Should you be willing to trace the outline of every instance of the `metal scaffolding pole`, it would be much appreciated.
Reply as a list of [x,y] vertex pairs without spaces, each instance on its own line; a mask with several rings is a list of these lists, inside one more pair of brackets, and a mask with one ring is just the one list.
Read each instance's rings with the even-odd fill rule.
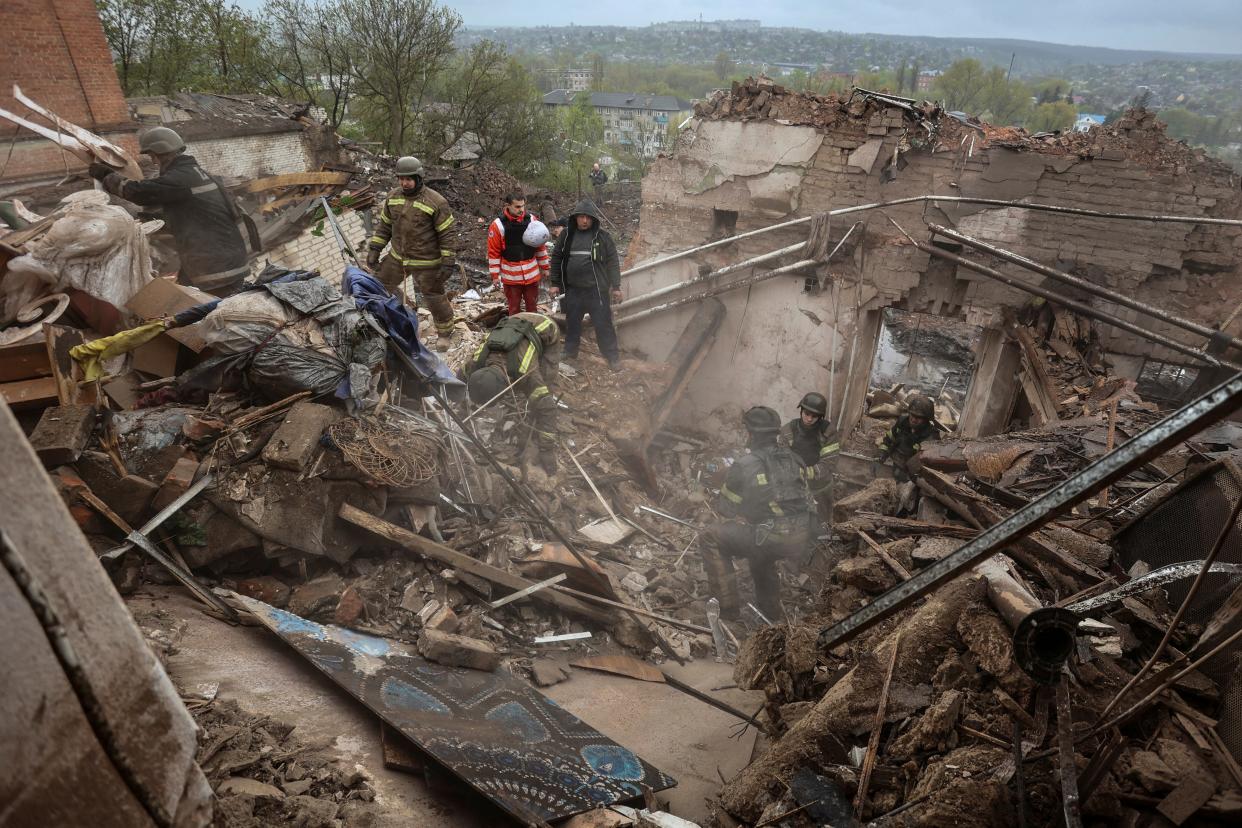
[[929,224],[928,227],[932,232],[1069,285],[1076,287],[1088,293],[1142,313],[1193,333],[1212,339],[1222,339],[1233,347],[1242,348],[1242,341],[1209,326],[1183,318],[1115,291],[1100,286],[1081,278],[1045,265],[1016,253],[994,246],[938,224]]
[[[953,196],[924,195],[886,201],[876,202],[828,211],[827,216],[845,215],[914,203],[953,203],[1012,208],[1079,216],[1119,220],[1147,221],[1163,223],[1183,223],[1228,226],[1242,226],[1242,220],[1172,215],[1151,215],[1111,212],[1007,200]],[[798,218],[721,239],[640,264],[623,272],[623,277],[701,252],[767,233],[811,222],[815,215]]]

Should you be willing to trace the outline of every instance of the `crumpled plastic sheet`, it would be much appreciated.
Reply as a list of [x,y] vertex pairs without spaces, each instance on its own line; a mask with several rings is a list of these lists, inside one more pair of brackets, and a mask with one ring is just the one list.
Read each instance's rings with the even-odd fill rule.
[[27,245],[27,253],[9,262],[0,321],[11,321],[23,305],[47,293],[75,288],[120,309],[151,280],[151,254],[144,226],[121,207],[100,202],[99,194],[89,193],[93,197],[74,199],[43,236]]
[[248,373],[251,383],[268,398],[280,399],[308,389],[314,395],[334,392],[349,373],[349,365],[334,354],[329,354],[289,345],[271,344],[257,350],[251,360]]

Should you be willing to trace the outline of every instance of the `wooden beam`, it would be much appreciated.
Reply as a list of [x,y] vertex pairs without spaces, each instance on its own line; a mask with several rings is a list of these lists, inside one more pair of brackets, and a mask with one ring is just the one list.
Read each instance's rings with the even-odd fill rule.
[[349,182],[351,174],[347,172],[302,172],[271,176],[250,181],[244,188],[247,192],[256,193],[280,188],[296,186],[335,185],[343,185]]
[[673,369],[670,380],[653,404],[647,416],[640,419],[641,425],[636,433],[613,438],[622,462],[650,494],[658,493],[659,486],[648,460],[648,453],[652,439],[674,409],[709,352],[726,310],[722,302],[714,297],[703,300],[670,352],[665,362]]
[[51,376],[52,372],[45,343],[39,341],[6,346],[0,349],[0,383],[5,383]]
[[[346,521],[386,539],[404,548],[512,590],[519,591],[532,587],[536,583],[473,558],[458,551],[383,520],[347,503],[341,506],[338,515]],[[615,614],[592,607],[573,597],[551,589],[544,589],[531,594],[532,599],[541,601],[604,625],[611,625],[615,619]]]
[[0,396],[13,408],[29,407],[58,402],[58,392],[56,380],[51,377],[43,377],[34,379],[0,384]]

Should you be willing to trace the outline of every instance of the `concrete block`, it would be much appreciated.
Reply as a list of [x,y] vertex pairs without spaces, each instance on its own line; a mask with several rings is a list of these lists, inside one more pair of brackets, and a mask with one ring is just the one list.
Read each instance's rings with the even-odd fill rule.
[[90,438],[95,423],[95,410],[93,406],[74,405],[70,406],[53,406],[45,410],[30,438],[30,443],[45,467],[49,468],[77,461]]
[[449,666],[459,666],[492,672],[500,663],[501,657],[489,642],[432,629],[425,629],[420,636],[418,647],[420,654],[425,658]]
[[329,406],[304,401],[294,404],[262,452],[262,459],[268,464],[294,471],[301,471],[309,462],[318,446],[319,440],[327,426],[340,417],[336,409]]

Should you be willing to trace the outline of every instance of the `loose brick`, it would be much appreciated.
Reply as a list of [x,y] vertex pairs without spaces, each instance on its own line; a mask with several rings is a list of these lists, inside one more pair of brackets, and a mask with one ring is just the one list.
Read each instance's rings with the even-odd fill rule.
[[489,642],[437,630],[427,629],[420,636],[418,647],[420,654],[425,658],[449,666],[460,666],[491,672],[500,664],[501,657]]

